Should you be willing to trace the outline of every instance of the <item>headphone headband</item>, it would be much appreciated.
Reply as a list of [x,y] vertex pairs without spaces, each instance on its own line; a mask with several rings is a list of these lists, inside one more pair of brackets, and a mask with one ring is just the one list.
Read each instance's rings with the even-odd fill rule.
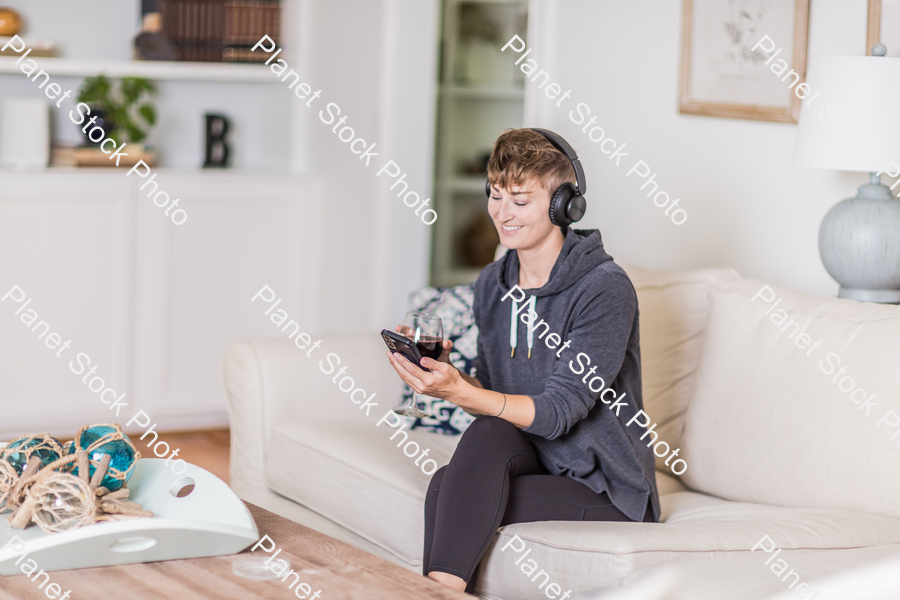
[[540,134],[565,155],[570,161],[576,174],[577,190],[580,195],[586,194],[586,182],[582,165],[575,151],[566,140],[554,132],[540,128],[529,128]]
[[[551,143],[554,147],[565,155],[571,163],[575,172],[577,184],[575,185],[567,181],[560,186],[552,193],[549,208],[549,216],[551,223],[561,228],[565,234],[567,227],[582,218],[586,210],[586,201],[583,194],[586,190],[586,183],[583,168],[574,150],[564,138],[549,130],[537,128],[529,128]],[[487,197],[491,197],[490,179],[485,181],[485,193]]]

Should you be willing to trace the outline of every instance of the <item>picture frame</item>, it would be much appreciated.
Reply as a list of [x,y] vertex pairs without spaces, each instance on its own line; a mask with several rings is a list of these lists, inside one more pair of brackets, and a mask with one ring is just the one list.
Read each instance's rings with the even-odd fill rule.
[[866,54],[870,56],[873,44],[880,42],[886,45],[888,51],[886,57],[900,57],[900,0],[868,0],[868,8]]
[[679,112],[683,114],[792,123],[798,123],[801,101],[791,88],[764,64],[771,54],[751,49],[766,34],[781,50],[781,56],[800,77],[800,84],[805,80],[806,72],[809,14],[809,0],[746,0],[740,3],[726,0],[683,0],[680,95]]

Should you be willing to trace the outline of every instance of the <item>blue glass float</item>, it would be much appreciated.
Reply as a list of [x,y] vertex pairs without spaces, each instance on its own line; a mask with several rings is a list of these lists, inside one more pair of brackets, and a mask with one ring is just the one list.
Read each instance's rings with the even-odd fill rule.
[[[14,467],[17,475],[21,475],[28,462],[29,456],[28,449],[37,446],[43,446],[30,452],[30,456],[37,456],[41,458],[40,469],[61,458],[57,449],[61,450],[62,446],[55,438],[49,437],[50,443],[45,443],[43,435],[24,435],[10,442],[3,451],[3,455],[6,461]],[[52,443],[55,443],[55,450]]]
[[[89,450],[88,457],[90,462],[89,467],[89,480],[93,477],[95,471],[105,455],[110,455],[110,463],[106,474],[100,484],[111,492],[122,488],[130,478],[134,470],[135,458],[135,448],[126,434],[122,433],[124,439],[112,440]],[[77,449],[88,449],[102,438],[111,434],[121,433],[121,430],[114,427],[103,425],[96,425],[85,429],[69,448],[69,454],[74,454]],[[78,475],[78,468],[76,464],[72,470],[73,474]],[[124,474],[124,478],[116,477],[116,473]]]

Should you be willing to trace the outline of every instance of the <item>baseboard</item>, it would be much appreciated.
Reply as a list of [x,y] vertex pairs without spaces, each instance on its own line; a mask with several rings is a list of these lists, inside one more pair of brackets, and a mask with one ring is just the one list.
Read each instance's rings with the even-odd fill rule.
[[[127,421],[131,419],[131,415],[118,419],[98,419],[96,411],[82,414],[77,413],[21,417],[5,418],[0,431],[0,440],[10,440],[25,434],[41,432],[48,432],[55,437],[72,438],[80,427],[90,424],[105,422],[118,422],[127,434],[142,433],[146,428],[135,425],[126,426]],[[186,431],[228,428],[229,424],[228,413],[223,409],[181,413],[161,411],[148,411],[156,426],[155,431],[161,432]]]
[[[211,410],[192,413],[180,413],[160,411],[155,411],[150,414],[154,422],[158,424],[156,430],[163,432],[188,431],[229,428],[230,424],[227,411],[223,410]],[[133,424],[126,428],[122,422],[125,433],[142,432],[146,429]]]

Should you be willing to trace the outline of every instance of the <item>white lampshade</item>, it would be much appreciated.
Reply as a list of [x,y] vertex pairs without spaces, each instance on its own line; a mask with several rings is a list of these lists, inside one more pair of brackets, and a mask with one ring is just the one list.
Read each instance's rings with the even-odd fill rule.
[[[816,56],[809,59],[806,82],[812,90],[803,101],[794,156],[794,165],[850,171],[878,172],[891,160],[900,166],[900,58],[876,57]],[[817,90],[822,92],[818,98],[811,99]]]

